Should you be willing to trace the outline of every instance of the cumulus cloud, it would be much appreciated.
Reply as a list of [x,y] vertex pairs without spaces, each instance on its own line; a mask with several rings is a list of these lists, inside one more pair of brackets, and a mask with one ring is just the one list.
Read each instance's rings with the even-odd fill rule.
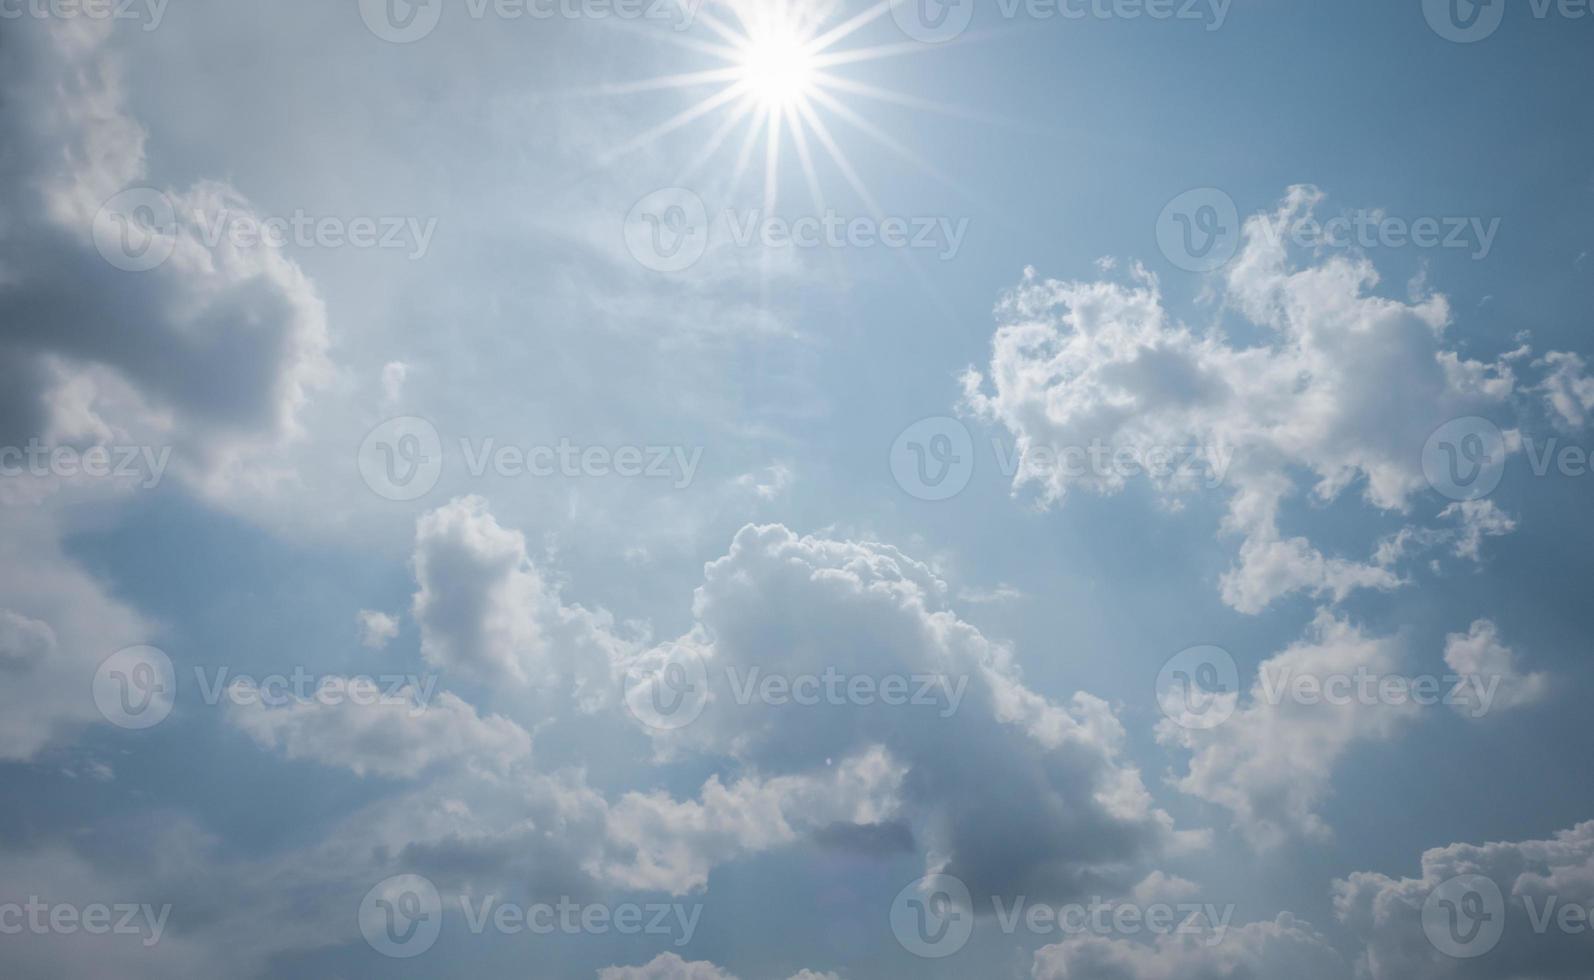
[[612,660],[626,644],[605,614],[562,604],[557,587],[547,581],[529,556],[523,533],[500,525],[482,497],[461,497],[422,516],[417,523],[413,562],[418,587],[411,609],[421,631],[421,652],[429,664],[483,679],[541,683],[562,676],[576,685],[579,698],[600,702],[609,694]]
[[1254,980],[1289,977],[1304,980],[1348,980],[1349,970],[1340,954],[1315,929],[1286,912],[1270,922],[1251,923],[1228,931],[1217,944],[1190,937],[1159,936],[1152,944],[1097,936],[1076,937],[1036,951],[1031,973],[1033,980]]
[[[1261,333],[1254,343],[1239,343],[1217,327],[1199,330],[1177,321],[1165,308],[1155,276],[1138,267],[1130,283],[1042,281],[1032,270],[1000,303],[990,367],[964,375],[965,404],[974,414],[1008,428],[1020,454],[1013,489],[1034,488],[1043,506],[1061,504],[1071,492],[1116,493],[1141,473],[1170,498],[1222,482],[1229,505],[1222,529],[1240,539],[1236,561],[1221,580],[1223,598],[1234,608],[1254,614],[1279,597],[1298,592],[1338,600],[1360,589],[1395,589],[1404,577],[1373,553],[1365,557],[1327,554],[1317,542],[1282,530],[1282,506],[1303,491],[1320,504],[1353,489],[1375,510],[1407,514],[1425,489],[1421,451],[1431,432],[1450,419],[1511,409],[1516,380],[1507,358],[1488,362],[1466,358],[1445,344],[1451,309],[1443,296],[1419,290],[1409,302],[1378,296],[1379,275],[1369,260],[1357,254],[1330,254],[1296,266],[1284,237],[1269,232],[1310,215],[1322,196],[1312,188],[1293,187],[1274,213],[1247,221],[1244,245],[1221,284],[1223,306]],[[1096,444],[1139,460],[1139,467],[1061,465]],[[1154,466],[1191,448],[1204,452],[1200,467]],[[1300,473],[1311,475],[1309,490],[1296,482]],[[1498,520],[1480,534],[1504,530]]]
[[1584,427],[1589,411],[1594,408],[1594,377],[1589,377],[1584,359],[1577,354],[1568,352],[1549,352],[1534,365],[1545,370],[1546,374],[1538,389],[1552,418],[1561,428],[1570,430]]
[[1449,634],[1444,649],[1444,662],[1459,675],[1478,678],[1492,687],[1492,698],[1490,704],[1484,704],[1478,690],[1467,689],[1453,706],[1459,711],[1475,717],[1488,708],[1503,710],[1530,704],[1542,699],[1548,692],[1550,678],[1542,672],[1523,673],[1519,670],[1515,652],[1501,641],[1498,628],[1490,619],[1478,619],[1472,623],[1468,632]]
[[[1418,878],[1392,878],[1375,872],[1358,872],[1334,883],[1335,914],[1366,945],[1360,968],[1372,980],[1440,980],[1445,977],[1472,980],[1584,976],[1594,955],[1594,933],[1586,928],[1567,930],[1556,923],[1567,907],[1594,907],[1594,821],[1558,832],[1551,839],[1481,844],[1453,844],[1424,851]],[[1454,878],[1475,875],[1488,880],[1499,892],[1500,907],[1489,897],[1477,910],[1492,916],[1502,915],[1498,943],[1470,958],[1455,958],[1440,950],[1428,933],[1448,926],[1441,917],[1424,930],[1424,908],[1437,887]],[[1483,895],[1483,886],[1472,893]]]
[[1320,696],[1330,678],[1385,677],[1398,674],[1404,657],[1396,638],[1370,636],[1352,622],[1320,609],[1307,637],[1260,664],[1246,703],[1233,703],[1234,713],[1220,725],[1206,729],[1183,726],[1167,718],[1158,727],[1159,740],[1191,750],[1187,772],[1173,781],[1180,790],[1228,809],[1238,827],[1256,846],[1274,847],[1293,837],[1323,840],[1332,834],[1316,811],[1329,792],[1336,763],[1358,742],[1388,739],[1420,710],[1416,703],[1350,697],[1296,697],[1298,681],[1313,683]]
[[[1092,888],[1130,888],[1143,873],[1142,862],[1188,842],[1154,804],[1136,769],[1122,758],[1125,731],[1109,705],[1085,693],[1057,703],[1026,686],[1013,650],[988,639],[949,608],[949,588],[927,565],[884,543],[798,535],[781,525],[747,526],[737,533],[727,554],[709,563],[693,603],[695,626],[661,651],[701,664],[706,691],[701,716],[685,727],[650,731],[662,751],[726,757],[771,778],[823,775],[834,760],[880,758],[895,766],[893,807],[877,806],[868,818],[906,823],[936,868],[965,880],[975,897],[1016,894],[1064,899]],[[900,703],[888,705],[876,694],[856,698],[845,693],[851,678],[867,678],[870,692],[894,677],[906,685]],[[810,704],[778,696],[785,684],[798,691],[806,682]]]
[[362,777],[368,773],[395,778],[414,778],[433,765],[482,766],[503,772],[531,755],[531,735],[500,715],[481,717],[474,708],[449,692],[437,693],[408,684],[390,691],[369,678],[326,678],[310,697],[273,704],[250,682],[237,681],[229,695],[229,720],[263,747],[281,751],[288,759],[307,758],[324,764],[345,767]]
[[379,611],[361,610],[357,614],[361,644],[367,648],[380,650],[386,647],[388,643],[398,635],[399,625],[395,617]]
[[[8,149],[0,164],[0,316],[8,323],[0,354],[9,367],[0,443],[21,445],[31,438],[98,445],[111,438],[176,448],[176,468],[203,489],[219,492],[239,479],[258,482],[276,479],[259,453],[296,434],[295,415],[311,391],[329,379],[326,314],[322,301],[300,269],[275,248],[238,248],[225,237],[209,242],[196,215],[252,214],[250,203],[225,183],[201,181],[187,190],[152,188],[142,127],[127,109],[119,62],[107,47],[111,22],[81,17],[40,20],[28,41],[15,32],[4,39],[11,95],[0,108]],[[171,251],[169,259],[146,271],[128,271],[109,262],[95,242],[115,233],[119,204],[101,208],[131,188],[146,194],[126,217],[154,223],[139,245]]]

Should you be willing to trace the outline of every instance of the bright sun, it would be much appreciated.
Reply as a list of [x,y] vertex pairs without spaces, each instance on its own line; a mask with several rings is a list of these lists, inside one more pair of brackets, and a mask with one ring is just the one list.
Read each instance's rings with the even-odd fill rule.
[[[733,189],[762,155],[765,209],[774,211],[783,146],[791,145],[816,206],[823,207],[823,192],[817,166],[820,150],[873,214],[880,210],[826,120],[837,119],[939,180],[946,181],[932,166],[870,122],[847,103],[861,97],[934,112],[948,112],[942,105],[837,75],[832,69],[888,57],[925,52],[937,47],[910,40],[843,49],[839,43],[892,12],[892,0],[870,0],[865,8],[848,16],[837,16],[848,0],[719,0],[714,11],[703,9],[702,0],[675,0],[696,10],[695,35],[659,34],[660,39],[720,61],[718,66],[603,87],[597,93],[609,95],[677,89],[708,88],[706,96],[599,157],[605,165],[689,125],[719,117],[681,172],[676,184],[682,186],[741,132],[730,182]],[[715,14],[722,10],[731,14],[729,23]]]
[[790,107],[807,97],[814,87],[817,70],[816,60],[796,31],[785,28],[774,28],[755,38],[750,38],[742,52],[741,74],[750,94],[766,107]]

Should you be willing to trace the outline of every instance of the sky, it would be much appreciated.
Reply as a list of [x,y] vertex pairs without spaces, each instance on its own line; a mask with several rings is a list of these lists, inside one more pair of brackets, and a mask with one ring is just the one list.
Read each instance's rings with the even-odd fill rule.
[[606,980],[857,980],[983,976],[1059,980],[1532,980],[1594,976],[1594,783],[1587,779],[1591,554],[1594,154],[1587,80],[1594,9],[1571,0],[1406,0],[1329,5],[1276,0],[209,0],[0,0],[0,964],[6,977],[564,977]]

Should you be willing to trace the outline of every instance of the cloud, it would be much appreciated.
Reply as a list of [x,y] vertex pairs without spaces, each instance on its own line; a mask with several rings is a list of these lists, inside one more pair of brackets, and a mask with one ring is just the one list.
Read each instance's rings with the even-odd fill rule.
[[561,676],[576,685],[576,697],[599,703],[610,695],[613,659],[627,646],[605,614],[562,604],[557,587],[547,582],[529,556],[522,532],[500,526],[483,498],[466,495],[423,515],[417,522],[413,562],[418,587],[411,609],[421,631],[421,653],[429,664],[479,678],[541,684]]
[[1333,772],[1340,759],[1358,742],[1385,740],[1414,718],[1419,707],[1413,703],[1379,702],[1358,697],[1302,699],[1292,695],[1295,679],[1309,679],[1326,687],[1328,677],[1353,679],[1359,674],[1377,678],[1398,674],[1403,660],[1401,646],[1393,637],[1374,637],[1327,610],[1320,610],[1307,637],[1260,664],[1247,701],[1219,726],[1202,730],[1165,719],[1158,727],[1159,741],[1191,750],[1187,772],[1173,781],[1180,790],[1228,809],[1240,830],[1258,847],[1273,848],[1293,837],[1322,840],[1332,835],[1316,811],[1330,791]]
[[1583,358],[1577,354],[1566,352],[1550,352],[1534,364],[1547,372],[1539,388],[1546,407],[1558,426],[1568,431],[1585,427],[1588,413],[1594,409],[1594,379],[1589,376]]
[[[1469,360],[1445,344],[1451,309],[1443,296],[1418,290],[1409,302],[1375,295],[1380,277],[1371,262],[1356,253],[1323,255],[1295,268],[1283,237],[1270,232],[1311,215],[1322,194],[1296,186],[1273,213],[1246,222],[1244,246],[1219,285],[1222,303],[1258,333],[1256,342],[1239,344],[1218,327],[1198,330],[1177,321],[1165,308],[1156,278],[1138,266],[1130,283],[1044,281],[1028,269],[1022,282],[1000,302],[989,367],[964,376],[964,403],[976,416],[1002,425],[1014,436],[1020,456],[1013,490],[1034,489],[1043,505],[1061,505],[1072,491],[1113,494],[1141,475],[1168,497],[1221,486],[1229,505],[1222,529],[1240,539],[1236,561],[1220,581],[1224,601],[1251,614],[1296,592],[1337,601],[1360,589],[1395,589],[1405,580],[1377,558],[1326,554],[1319,543],[1281,530],[1281,507],[1306,489],[1315,503],[1330,502],[1352,488],[1376,511],[1407,514],[1425,491],[1421,451],[1430,434],[1448,419],[1510,410],[1516,383],[1510,362]],[[1142,462],[1140,467],[1062,465],[1097,444]],[[1152,466],[1157,459],[1178,459],[1191,448],[1203,452],[1199,467]],[[1298,473],[1311,476],[1309,487],[1297,484]]]
[[[238,481],[259,482],[280,478],[265,452],[297,434],[295,415],[312,391],[330,378],[325,306],[298,266],[273,247],[237,248],[225,238],[209,244],[196,215],[253,214],[249,202],[227,184],[202,180],[187,190],[151,188],[143,128],[127,109],[120,64],[106,46],[111,23],[78,17],[37,22],[34,43],[6,38],[9,98],[0,107],[0,126],[7,134],[8,151],[0,165],[0,314],[11,327],[0,347],[0,356],[9,366],[0,444],[20,445],[33,437],[99,444],[108,438],[176,447],[175,468],[201,489],[218,494]],[[96,246],[97,237],[117,231],[106,202],[139,187],[156,216],[155,248],[171,247],[170,259],[144,272],[117,268]]]
[[1095,936],[1074,938],[1037,950],[1031,973],[1033,980],[1256,980],[1287,977],[1303,980],[1349,980],[1349,971],[1340,954],[1315,929],[1286,912],[1271,922],[1252,923],[1228,931],[1217,945],[1192,937],[1158,936],[1152,944]]
[[[1059,703],[1026,687],[1013,651],[987,638],[948,608],[948,588],[927,565],[884,543],[798,535],[779,524],[741,528],[726,555],[709,563],[693,601],[694,625],[677,640],[650,651],[701,663],[706,686],[701,716],[683,728],[650,730],[663,753],[727,758],[768,778],[819,779],[836,760],[877,758],[892,765],[893,804],[854,820],[905,822],[939,868],[964,880],[975,897],[1020,894],[1064,899],[1095,887],[1129,888],[1137,880],[1136,865],[1188,842],[1153,804],[1137,770],[1122,758],[1124,730],[1108,704],[1083,692]],[[888,706],[878,697],[851,698],[845,693],[852,678],[862,678],[871,691],[893,677],[924,697]],[[830,693],[802,703],[760,695],[772,674],[776,685],[831,682]],[[656,818],[660,828],[695,821],[676,817],[660,805]],[[676,865],[695,868],[713,856],[707,851]]]
[[399,627],[397,620],[392,616],[379,611],[361,610],[356,614],[360,630],[360,642],[365,647],[379,650],[385,648],[389,642],[398,635]]
[[235,682],[229,698],[228,720],[264,748],[281,751],[288,759],[308,758],[326,765],[342,766],[357,774],[412,779],[440,763],[505,771],[531,755],[531,735],[502,716],[480,716],[473,707],[447,691],[435,695],[409,684],[391,691],[373,680],[360,678],[326,678],[308,699],[290,698],[280,706],[264,703],[261,690],[246,681]]
[[[1360,967],[1371,980],[1507,980],[1511,978],[1584,976],[1594,955],[1594,934],[1587,929],[1567,930],[1556,925],[1556,915],[1569,906],[1594,907],[1594,821],[1559,832],[1547,840],[1448,845],[1423,852],[1419,878],[1397,878],[1361,871],[1333,884],[1336,915],[1366,946]],[[1437,887],[1455,877],[1478,875],[1497,886],[1504,907],[1478,906],[1485,915],[1502,915],[1498,946],[1477,948],[1475,958],[1455,958],[1439,949],[1424,930],[1424,909]],[[1447,922],[1440,917],[1429,924],[1439,940],[1447,940]]]
[[1500,641],[1498,628],[1490,619],[1478,619],[1471,624],[1468,632],[1447,635],[1444,653],[1445,664],[1462,676],[1480,678],[1485,684],[1495,685],[1490,702],[1484,703],[1477,690],[1470,690],[1453,706],[1461,713],[1475,717],[1490,708],[1504,710],[1531,704],[1542,699],[1548,693],[1549,677],[1541,672],[1523,674],[1518,670],[1515,652]]
[[[611,966],[598,971],[598,980],[737,980],[737,978],[711,963],[705,961],[687,962],[675,953],[662,953],[644,966],[630,967]],[[821,973],[804,969],[788,980],[841,980],[835,973]]]

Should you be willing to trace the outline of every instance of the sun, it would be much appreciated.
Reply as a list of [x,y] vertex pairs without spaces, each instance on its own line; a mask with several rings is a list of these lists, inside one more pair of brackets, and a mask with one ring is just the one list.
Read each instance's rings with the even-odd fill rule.
[[790,25],[780,25],[760,31],[758,36],[749,37],[741,52],[741,81],[751,96],[767,109],[793,107],[811,97],[816,85],[817,62],[805,39]]
[[729,183],[733,189],[747,171],[763,170],[765,210],[774,211],[781,160],[791,148],[817,208],[825,207],[817,164],[822,153],[870,212],[878,216],[880,209],[832,129],[837,120],[942,183],[953,184],[933,166],[868,120],[849,103],[862,98],[930,112],[949,113],[944,105],[845,77],[834,70],[882,58],[921,53],[946,46],[899,39],[873,45],[842,47],[840,43],[893,13],[893,0],[868,0],[862,10],[843,15],[848,0],[714,0],[714,10],[703,9],[706,0],[674,0],[696,11],[689,34],[661,31],[653,37],[715,60],[717,65],[589,90],[587,94],[610,96],[669,90],[708,89],[705,96],[598,157],[604,166],[694,124],[706,129],[677,177],[677,186],[688,187],[691,177],[725,149],[734,161]]

